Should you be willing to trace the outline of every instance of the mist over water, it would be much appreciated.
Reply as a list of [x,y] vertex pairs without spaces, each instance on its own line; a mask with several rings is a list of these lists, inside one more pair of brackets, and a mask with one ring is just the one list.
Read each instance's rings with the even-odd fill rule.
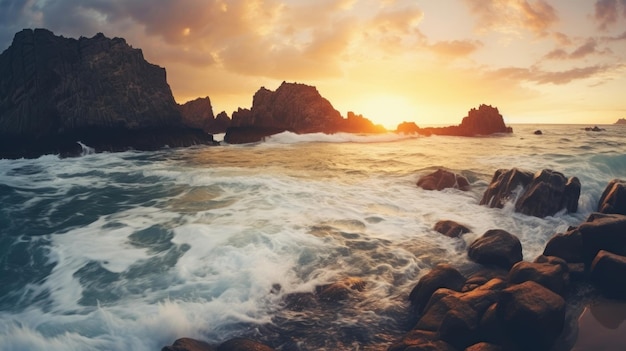
[[[533,260],[553,234],[579,224],[594,210],[605,185],[613,178],[626,178],[626,129],[608,125],[605,132],[594,133],[581,130],[581,126],[519,126],[513,135],[476,138],[446,137],[411,137],[392,134],[373,136],[282,133],[257,144],[104,154],[85,153],[81,158],[61,159],[52,155],[33,160],[0,160],[0,350],[158,350],[185,335],[215,343],[237,336],[249,336],[289,350],[384,349],[410,326],[406,298],[420,276],[439,262],[451,262],[466,273],[477,267],[466,258],[466,245],[489,229],[502,228],[520,237],[526,260]],[[549,168],[580,179],[582,184],[579,212],[540,219],[514,213],[511,205],[499,210],[477,205],[496,169],[514,167],[534,171]],[[345,301],[294,308],[287,301],[295,293],[313,292],[316,286],[349,278],[360,278],[366,286]],[[466,175],[473,187],[468,193],[450,189],[435,193],[415,187],[416,179],[441,167]],[[473,231],[460,239],[450,239],[432,231],[434,223],[445,218],[468,225]],[[532,135],[534,129],[543,129],[543,136]]]

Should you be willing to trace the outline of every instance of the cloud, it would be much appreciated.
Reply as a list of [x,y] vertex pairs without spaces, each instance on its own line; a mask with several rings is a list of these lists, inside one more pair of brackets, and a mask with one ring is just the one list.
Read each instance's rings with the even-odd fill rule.
[[437,54],[442,56],[453,57],[461,57],[466,56],[471,54],[483,46],[483,42],[472,40],[455,40],[451,41],[439,41],[434,44],[430,45],[430,49]]
[[597,0],[594,7],[594,18],[598,24],[598,28],[602,30],[607,30],[611,26],[617,22],[619,18],[619,10],[621,6],[623,14],[626,18],[626,0]]
[[495,31],[506,34],[521,35],[520,31],[529,31],[535,35],[541,37],[547,35],[550,27],[557,23],[559,19],[556,11],[550,4],[543,0],[537,0],[532,2],[525,0],[465,0],[471,11],[477,18],[477,23],[476,28],[481,32],[488,32]]
[[586,67],[579,67],[561,71],[546,71],[536,67],[525,68],[515,67],[502,68],[488,73],[491,78],[502,79],[508,79],[518,81],[525,81],[540,84],[547,84],[562,85],[567,84],[573,81],[587,79],[595,77],[600,77],[601,75],[611,71],[617,71],[623,68],[619,66],[601,65],[594,65]]
[[556,60],[560,60],[581,59],[594,54],[599,55],[612,54],[612,49],[607,48],[600,50],[598,47],[598,40],[593,38],[588,38],[585,42],[570,53],[567,53],[563,48],[558,48],[550,52],[544,56],[544,59]]

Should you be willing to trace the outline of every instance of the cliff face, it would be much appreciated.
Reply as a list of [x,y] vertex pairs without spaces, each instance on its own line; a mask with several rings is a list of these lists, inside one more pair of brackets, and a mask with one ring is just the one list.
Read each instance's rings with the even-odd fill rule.
[[[19,152],[26,152],[25,156],[35,156],[39,153],[59,152],[55,140],[67,135],[78,138],[85,134],[84,143],[89,143],[89,135],[100,134],[100,141],[114,149],[125,145],[117,145],[114,133],[109,139],[101,137],[108,131],[140,132],[145,135],[147,130],[172,129],[178,136],[174,141],[174,145],[180,145],[202,142],[203,136],[192,131],[194,142],[185,140],[185,127],[167,82],[165,69],[145,61],[141,50],[132,48],[121,38],[108,39],[101,33],[91,38],[72,39],[57,36],[45,29],[26,29],[15,35],[12,45],[0,55],[0,133],[5,139],[21,145],[0,145],[0,158],[2,151],[19,158]],[[32,153],[28,155],[28,143],[40,143]],[[132,138],[118,141],[132,144],[127,147],[133,147]],[[155,145],[160,143],[159,138],[153,138]]]
[[288,130],[297,133],[332,132],[338,131],[343,119],[339,112],[335,110],[329,101],[321,96],[315,87],[303,84],[283,82],[279,88],[274,92],[264,88],[258,89],[253,98],[253,104],[251,109],[240,109],[232,114],[232,127],[251,127],[268,128]]
[[223,111],[216,116],[214,116],[211,102],[208,96],[204,98],[198,98],[178,106],[185,124],[193,128],[201,129],[208,133],[215,134],[224,133],[231,123],[230,119],[224,111]]

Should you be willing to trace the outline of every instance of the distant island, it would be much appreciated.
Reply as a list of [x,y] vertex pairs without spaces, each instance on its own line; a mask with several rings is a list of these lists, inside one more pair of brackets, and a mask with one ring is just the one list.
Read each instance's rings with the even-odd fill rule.
[[622,119],[618,119],[614,124],[619,125],[626,125],[626,118],[620,118]]

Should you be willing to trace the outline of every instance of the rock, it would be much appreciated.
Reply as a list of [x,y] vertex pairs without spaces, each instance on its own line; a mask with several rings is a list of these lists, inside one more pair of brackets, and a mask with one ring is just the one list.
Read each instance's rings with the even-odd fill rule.
[[541,130],[535,130],[533,134],[536,135],[541,135],[543,134]]
[[178,108],[166,79],[165,69],[149,63],[144,58],[141,50],[130,47],[123,38],[109,39],[100,33],[91,38],[74,39],[57,36],[45,29],[26,29],[16,34],[10,47],[0,54],[0,158],[36,157],[48,153],[67,155],[79,154],[82,150],[77,140],[92,147],[97,151],[136,149],[155,149],[165,146],[187,146],[199,143],[211,144],[213,140],[211,136],[192,129],[183,124]]
[[182,338],[178,339],[170,346],[163,347],[161,351],[216,351],[216,348],[208,344],[208,343],[189,338]]
[[555,214],[564,208],[569,212],[576,212],[581,188],[580,182],[575,176],[568,179],[561,173],[545,169],[532,175],[528,172],[514,168],[508,171],[500,169],[496,171],[488,188],[483,195],[480,204],[492,207],[502,208],[506,202],[517,197],[515,204],[515,211],[541,218]]
[[604,250],[600,250],[592,262],[591,267],[591,278],[607,297],[626,300],[626,280],[623,278],[626,277],[626,257],[614,254]]
[[614,124],[617,125],[626,125],[626,118],[621,118],[617,120]]
[[355,277],[349,277],[334,283],[320,286],[316,288],[318,298],[322,301],[331,302],[336,302],[348,299],[355,291],[362,292],[365,288],[366,282],[359,278]]
[[575,176],[568,179],[561,173],[549,170],[542,170],[534,175],[533,179],[526,190],[516,203],[515,207],[517,212],[541,218],[555,214],[564,208],[569,212],[576,212],[578,207],[578,200],[580,195],[581,187],[580,181]]
[[523,259],[521,243],[517,237],[503,230],[494,229],[496,230],[490,230],[474,241],[470,246],[468,251],[468,255],[471,260],[484,265],[494,265],[505,269],[509,269],[516,263]]
[[586,131],[598,132],[605,131],[605,129],[601,128],[597,127],[599,126],[595,126],[593,127],[587,127],[583,129]]
[[557,233],[548,241],[544,249],[543,255],[548,256],[553,256],[558,257],[570,263],[584,262],[583,244],[581,232],[576,228],[575,228],[565,233]]
[[439,264],[426,274],[420,278],[417,284],[412,290],[408,298],[418,314],[421,313],[433,294],[437,289],[444,288],[450,289],[456,291],[460,291],[465,283],[465,277],[455,268],[448,264]]
[[227,114],[223,111],[215,117],[214,115],[209,97],[205,97],[189,101],[183,105],[179,105],[179,109],[181,113],[185,125],[195,128],[204,130],[206,133],[213,134],[225,133],[226,129],[230,126],[231,122]]
[[512,133],[512,129],[504,124],[503,118],[498,109],[489,105],[481,104],[478,109],[473,108],[468,112],[468,116],[464,117],[460,125],[456,126],[421,128],[417,128],[417,133],[425,135],[433,134],[438,135],[463,136],[468,136],[489,135],[497,133]]
[[613,213],[618,214],[626,215],[626,181],[621,180],[617,179],[613,179],[607,186],[604,191],[600,199],[598,206],[598,212],[609,214]]
[[588,220],[580,225],[577,230],[581,233],[582,239],[583,254],[586,263],[590,263],[596,256],[599,251],[603,250],[608,251],[621,256],[626,256],[626,216],[615,214],[592,214]]
[[274,349],[262,343],[245,338],[235,338],[227,341],[221,344],[217,349],[217,351],[273,351]]
[[407,135],[416,134],[420,133],[420,129],[415,122],[401,122],[397,127],[395,133]]
[[495,172],[493,177],[479,204],[482,205],[486,205],[492,208],[504,208],[505,203],[515,198],[516,194],[520,192],[532,181],[533,175],[531,172],[524,171],[514,168],[510,170],[500,169]]
[[470,275],[466,281],[461,291],[464,292],[470,291],[478,288],[482,288],[485,286],[489,289],[500,289],[505,287],[508,276],[508,270],[500,268],[487,268],[483,267],[483,268],[476,272]]
[[569,284],[569,270],[566,262],[562,260],[558,261],[546,259],[542,263],[521,261],[515,264],[510,271],[508,280],[510,284],[516,284],[528,281],[533,281],[543,286],[560,295],[564,295]]
[[453,221],[449,220],[442,220],[435,223],[434,230],[449,237],[454,238],[460,237],[462,234],[469,233],[471,230],[467,227],[463,225]]
[[368,119],[351,111],[347,112],[347,119],[342,122],[342,126],[340,127],[340,131],[350,133],[385,133],[386,129],[381,125],[375,125]]
[[453,188],[465,191],[469,190],[469,183],[465,177],[443,169],[438,169],[437,171],[421,177],[420,178],[417,183],[417,186],[422,188],[426,190],[442,190],[446,188]]
[[482,342],[475,344],[465,349],[465,351],[504,351],[504,349],[498,345],[485,342]]
[[563,298],[546,288],[532,281],[526,281],[503,290],[501,298],[496,307],[496,315],[501,322],[507,337],[524,350],[549,350],[563,329],[565,321],[565,302]]
[[422,330],[410,330],[400,342],[391,345],[386,351],[452,351],[456,351],[455,348],[443,341],[437,339],[436,333]]

